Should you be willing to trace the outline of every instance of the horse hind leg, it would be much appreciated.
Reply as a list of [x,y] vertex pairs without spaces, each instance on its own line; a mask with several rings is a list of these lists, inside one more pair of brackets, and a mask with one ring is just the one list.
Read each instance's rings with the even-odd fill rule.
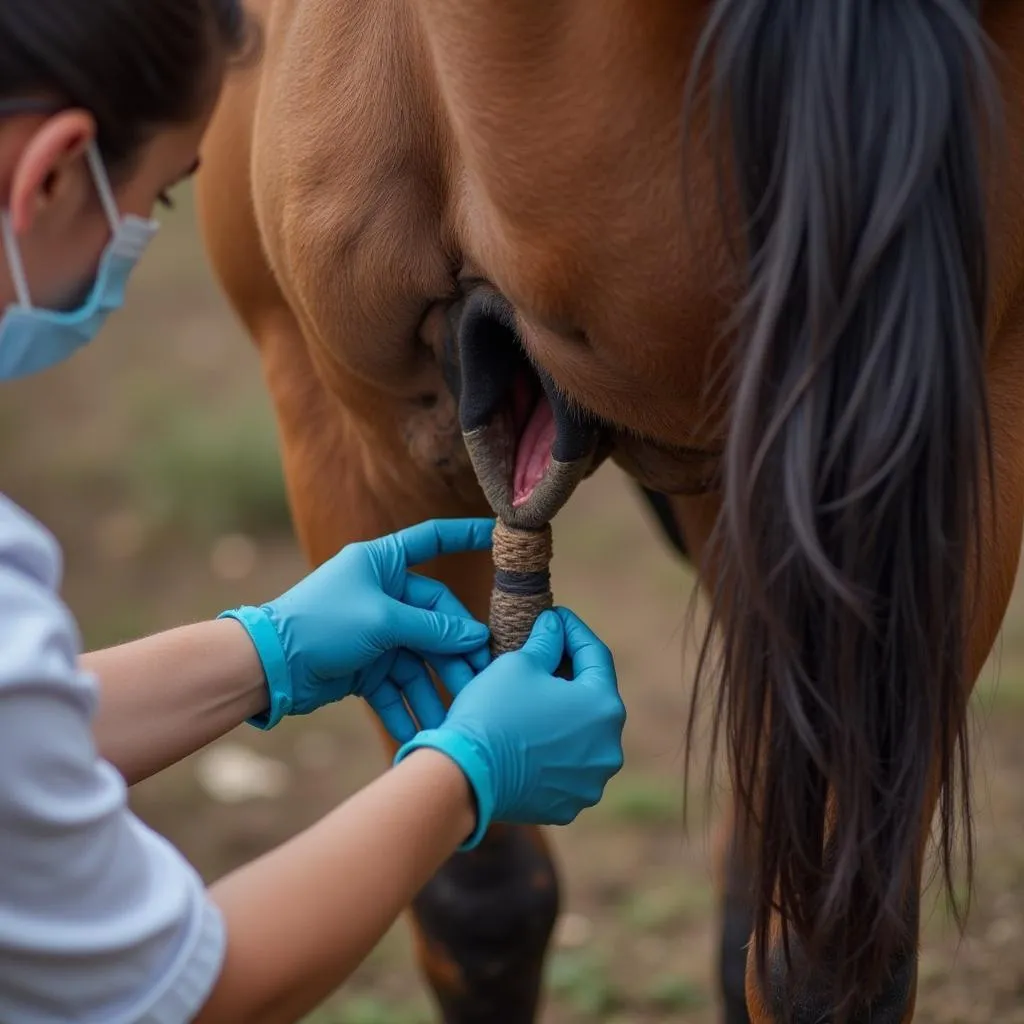
[[420,960],[426,969],[446,1022],[453,1024],[526,1024],[535,1020],[540,999],[544,959],[559,907],[559,888],[553,862],[539,830],[516,827],[493,827],[477,851],[453,856],[413,903],[420,943]]
[[[999,474],[994,482],[1000,499],[989,507],[987,478],[981,492],[985,498],[980,514],[981,548],[986,558],[969,575],[968,606],[975,609],[967,636],[968,668],[965,679],[971,691],[992,648],[1007,609],[1018,570],[1024,517],[1024,459],[1005,455],[1024,451],[1024,394],[1019,385],[1024,368],[1024,322],[1020,320],[1007,324],[1004,335],[997,341],[988,384],[992,414],[992,445]],[[750,951],[747,968],[747,995],[753,1024],[814,1024],[835,1019],[811,984],[794,985],[778,942],[769,951],[768,993],[761,993],[756,979],[754,949]],[[886,988],[867,1006],[858,1007],[848,1024],[907,1024],[914,1019],[917,991],[917,958],[921,876],[930,829],[922,825],[916,876],[908,903],[909,947],[892,963]],[[928,804],[925,820],[930,824],[937,800],[937,792]]]
[[722,819],[717,845],[718,885],[720,896],[720,925],[717,969],[724,1024],[751,1024],[746,996],[747,952],[753,928],[752,894],[749,887],[750,871],[750,859],[737,833],[734,811],[730,809]]
[[[537,828],[494,826],[476,850],[452,855],[413,901],[412,916],[417,957],[447,1024],[530,1024],[536,1019],[544,962],[559,907],[559,885],[551,855]],[[298,530],[311,561],[317,564],[347,543],[380,535],[434,516],[468,514],[477,511],[414,505],[371,492],[368,478],[381,479],[385,474],[345,468],[344,463],[365,448],[323,429],[328,410],[311,414],[308,391],[294,388],[302,414],[288,414],[277,401],[285,458]],[[419,570],[448,584],[478,617],[486,616],[492,571],[487,555],[444,559]],[[288,362],[274,365],[274,344],[263,339],[264,358],[272,391],[288,393],[281,377],[300,364],[293,345],[284,346]],[[381,731],[390,758],[394,743]],[[315,437],[307,427],[316,423]]]
[[[755,1024],[822,1024],[839,1020],[829,987],[808,973],[799,943],[791,943],[789,960],[785,955],[782,943],[775,936],[769,949],[766,985],[763,989],[757,978],[753,944],[749,950],[746,967],[746,991],[751,1020]],[[887,982],[873,998],[850,1009],[842,1019],[845,1024],[909,1024],[914,1016],[917,983],[918,899],[916,893],[908,911],[909,946],[890,964]]]
[[[747,1008],[746,989],[747,951],[753,927],[752,895],[749,888],[749,857],[737,834],[734,808],[728,808],[720,821],[715,842],[716,884],[719,891],[720,928],[716,967],[724,1024],[752,1024]],[[681,559],[691,564],[698,560],[706,544],[710,524],[714,516],[714,507],[699,500],[673,499],[641,486],[637,487],[646,511],[659,526],[667,543]]]
[[[544,962],[559,907],[558,879],[551,856],[538,828],[494,826],[476,851],[456,854],[441,867],[416,898],[411,913],[417,957],[447,1024],[528,1024],[536,1020]],[[277,412],[285,469],[296,528],[311,564],[319,564],[347,543],[372,538],[429,518],[478,512],[417,504],[373,492],[369,481],[392,477],[359,465],[355,456],[367,446],[352,443],[338,423],[336,409],[317,386],[294,326],[284,331],[279,316],[258,340]],[[443,559],[417,570],[446,582],[477,616],[486,616],[492,573],[488,556],[466,555]],[[394,742],[380,729],[389,759],[394,753]]]
[[[204,163],[198,183],[198,207],[209,259],[223,290],[258,349],[278,423],[284,470],[295,529],[308,560],[317,565],[349,542],[371,538],[434,516],[477,515],[483,510],[439,499],[426,480],[395,496],[380,489],[397,476],[365,461],[366,446],[357,442],[343,413],[317,380],[303,336],[263,257],[249,192],[248,138],[254,83],[239,76],[226,92],[204,144]],[[536,1018],[544,960],[558,911],[558,880],[550,853],[537,828],[494,827],[477,850],[453,856],[418,895],[411,913],[418,960],[448,1024],[529,1024]],[[488,555],[461,555],[420,568],[447,583],[476,615],[486,616],[492,569]],[[384,736],[389,756],[395,746]]]

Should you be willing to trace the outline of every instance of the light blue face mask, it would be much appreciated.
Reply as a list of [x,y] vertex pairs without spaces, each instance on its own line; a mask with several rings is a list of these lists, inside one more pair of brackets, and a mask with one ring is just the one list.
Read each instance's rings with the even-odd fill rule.
[[33,307],[19,247],[7,209],[0,213],[0,234],[18,302],[7,307],[0,321],[0,379],[15,379],[44,370],[66,359],[94,338],[110,313],[122,306],[128,278],[159,227],[158,222],[130,215],[121,217],[101,156],[95,144],[91,144],[86,153],[88,165],[111,230],[111,238],[101,258],[93,285],[81,305],[72,311],[55,311]]

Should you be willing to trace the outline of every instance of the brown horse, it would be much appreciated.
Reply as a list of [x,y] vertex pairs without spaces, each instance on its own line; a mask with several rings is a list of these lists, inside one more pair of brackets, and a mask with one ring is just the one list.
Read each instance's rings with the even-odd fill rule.
[[[655,496],[671,530],[678,530],[712,597],[717,705],[736,797],[725,878],[721,977],[728,1021],[903,1021],[913,1017],[922,868],[933,816],[948,881],[956,836],[969,837],[965,734],[967,700],[1001,623],[1017,568],[1024,506],[1024,194],[1008,175],[1024,136],[1024,3],[995,0],[253,0],[265,34],[262,59],[230,84],[207,141],[200,187],[205,238],[219,279],[258,346],[277,413],[295,525],[310,560],[318,563],[344,544],[431,517],[487,512],[461,432],[488,423],[519,485],[533,487],[566,452],[607,454]],[[533,1021],[558,891],[550,858],[537,831],[496,828],[482,850],[452,859],[414,906],[422,960],[448,1022]],[[485,615],[491,568],[485,556],[435,566],[478,614]]]

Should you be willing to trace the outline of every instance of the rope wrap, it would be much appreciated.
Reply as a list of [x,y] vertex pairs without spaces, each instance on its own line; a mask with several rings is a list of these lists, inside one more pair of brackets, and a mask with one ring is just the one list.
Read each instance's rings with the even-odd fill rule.
[[553,606],[550,573],[550,565],[553,553],[551,528],[549,523],[538,529],[523,529],[511,526],[499,518],[494,529],[492,554],[495,570],[490,609],[491,649],[494,657],[520,649],[526,642],[536,620],[543,611]]

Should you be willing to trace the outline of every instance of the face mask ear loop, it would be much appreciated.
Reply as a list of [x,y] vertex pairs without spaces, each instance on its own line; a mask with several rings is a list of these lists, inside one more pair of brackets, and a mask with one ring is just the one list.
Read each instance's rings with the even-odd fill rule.
[[22,307],[28,309],[32,308],[27,281],[17,239],[13,227],[9,211],[4,209],[0,214],[0,231],[10,274],[19,303]]
[[110,226],[112,234],[116,235],[121,221],[121,215],[116,202],[106,169],[95,140],[89,143],[86,152],[86,158],[102,205]]

